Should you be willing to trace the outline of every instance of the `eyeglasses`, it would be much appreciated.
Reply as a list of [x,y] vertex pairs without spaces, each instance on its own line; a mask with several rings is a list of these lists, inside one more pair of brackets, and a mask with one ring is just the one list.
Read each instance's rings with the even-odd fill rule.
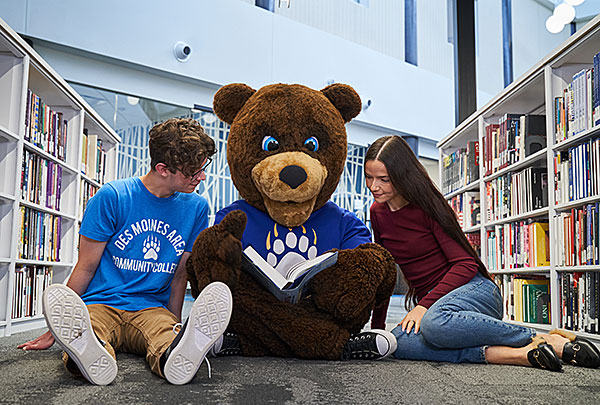
[[191,178],[195,178],[201,173],[205,171],[212,161],[213,160],[209,157],[207,157],[206,163],[197,171],[189,177]]

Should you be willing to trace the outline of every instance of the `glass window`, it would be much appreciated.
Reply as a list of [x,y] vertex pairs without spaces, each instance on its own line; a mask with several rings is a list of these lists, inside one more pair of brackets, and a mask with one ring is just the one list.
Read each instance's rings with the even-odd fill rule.
[[[215,142],[217,152],[213,157],[213,161],[206,170],[206,180],[200,183],[196,191],[209,201],[209,223],[213,223],[215,214],[220,209],[240,198],[231,179],[226,155],[229,126],[223,122],[213,113],[122,94],[77,84],[70,84],[84,98],[119,135],[122,140],[119,150],[117,178],[145,175],[149,170],[150,159],[147,147],[149,130],[157,123],[175,117],[190,117],[196,119]],[[372,198],[365,185],[362,167],[367,147],[348,144],[347,164],[339,184],[331,199],[339,205],[353,212],[362,220],[366,220]]]

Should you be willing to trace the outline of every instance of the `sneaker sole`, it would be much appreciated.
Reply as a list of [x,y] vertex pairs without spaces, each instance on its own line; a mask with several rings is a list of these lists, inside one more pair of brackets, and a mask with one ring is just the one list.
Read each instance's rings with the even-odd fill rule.
[[177,385],[185,384],[192,380],[204,359],[207,353],[218,339],[225,331],[230,319],[233,299],[229,288],[223,282],[213,282],[206,287],[196,299],[189,314],[187,326],[180,341],[170,354],[165,364],[164,369],[165,378],[171,383]]
[[72,289],[60,284],[54,284],[44,291],[42,300],[43,312],[49,329],[57,342],[77,365],[84,377],[94,385],[108,385],[115,379],[118,370],[116,361],[104,347],[99,342],[91,327],[91,322],[86,305]]

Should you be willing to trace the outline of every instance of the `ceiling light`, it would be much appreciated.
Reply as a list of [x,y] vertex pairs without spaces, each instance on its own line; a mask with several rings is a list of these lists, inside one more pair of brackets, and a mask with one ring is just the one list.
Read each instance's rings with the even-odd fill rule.
[[565,3],[560,3],[555,9],[553,15],[559,19],[561,23],[566,24],[570,23],[575,17],[575,10],[573,6]]
[[554,34],[562,31],[564,27],[564,23],[562,23],[558,17],[554,15],[551,15],[546,21],[546,28],[549,32]]

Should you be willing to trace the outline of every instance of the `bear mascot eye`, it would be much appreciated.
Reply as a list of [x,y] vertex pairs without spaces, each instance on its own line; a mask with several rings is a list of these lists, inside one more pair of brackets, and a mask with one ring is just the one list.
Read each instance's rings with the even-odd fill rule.
[[318,150],[319,148],[319,144],[318,140],[314,137],[309,137],[311,138],[306,139],[304,143],[304,146],[310,151],[314,152]]
[[274,151],[278,149],[279,147],[279,143],[274,137],[270,136],[265,136],[262,141],[262,149],[265,151]]

